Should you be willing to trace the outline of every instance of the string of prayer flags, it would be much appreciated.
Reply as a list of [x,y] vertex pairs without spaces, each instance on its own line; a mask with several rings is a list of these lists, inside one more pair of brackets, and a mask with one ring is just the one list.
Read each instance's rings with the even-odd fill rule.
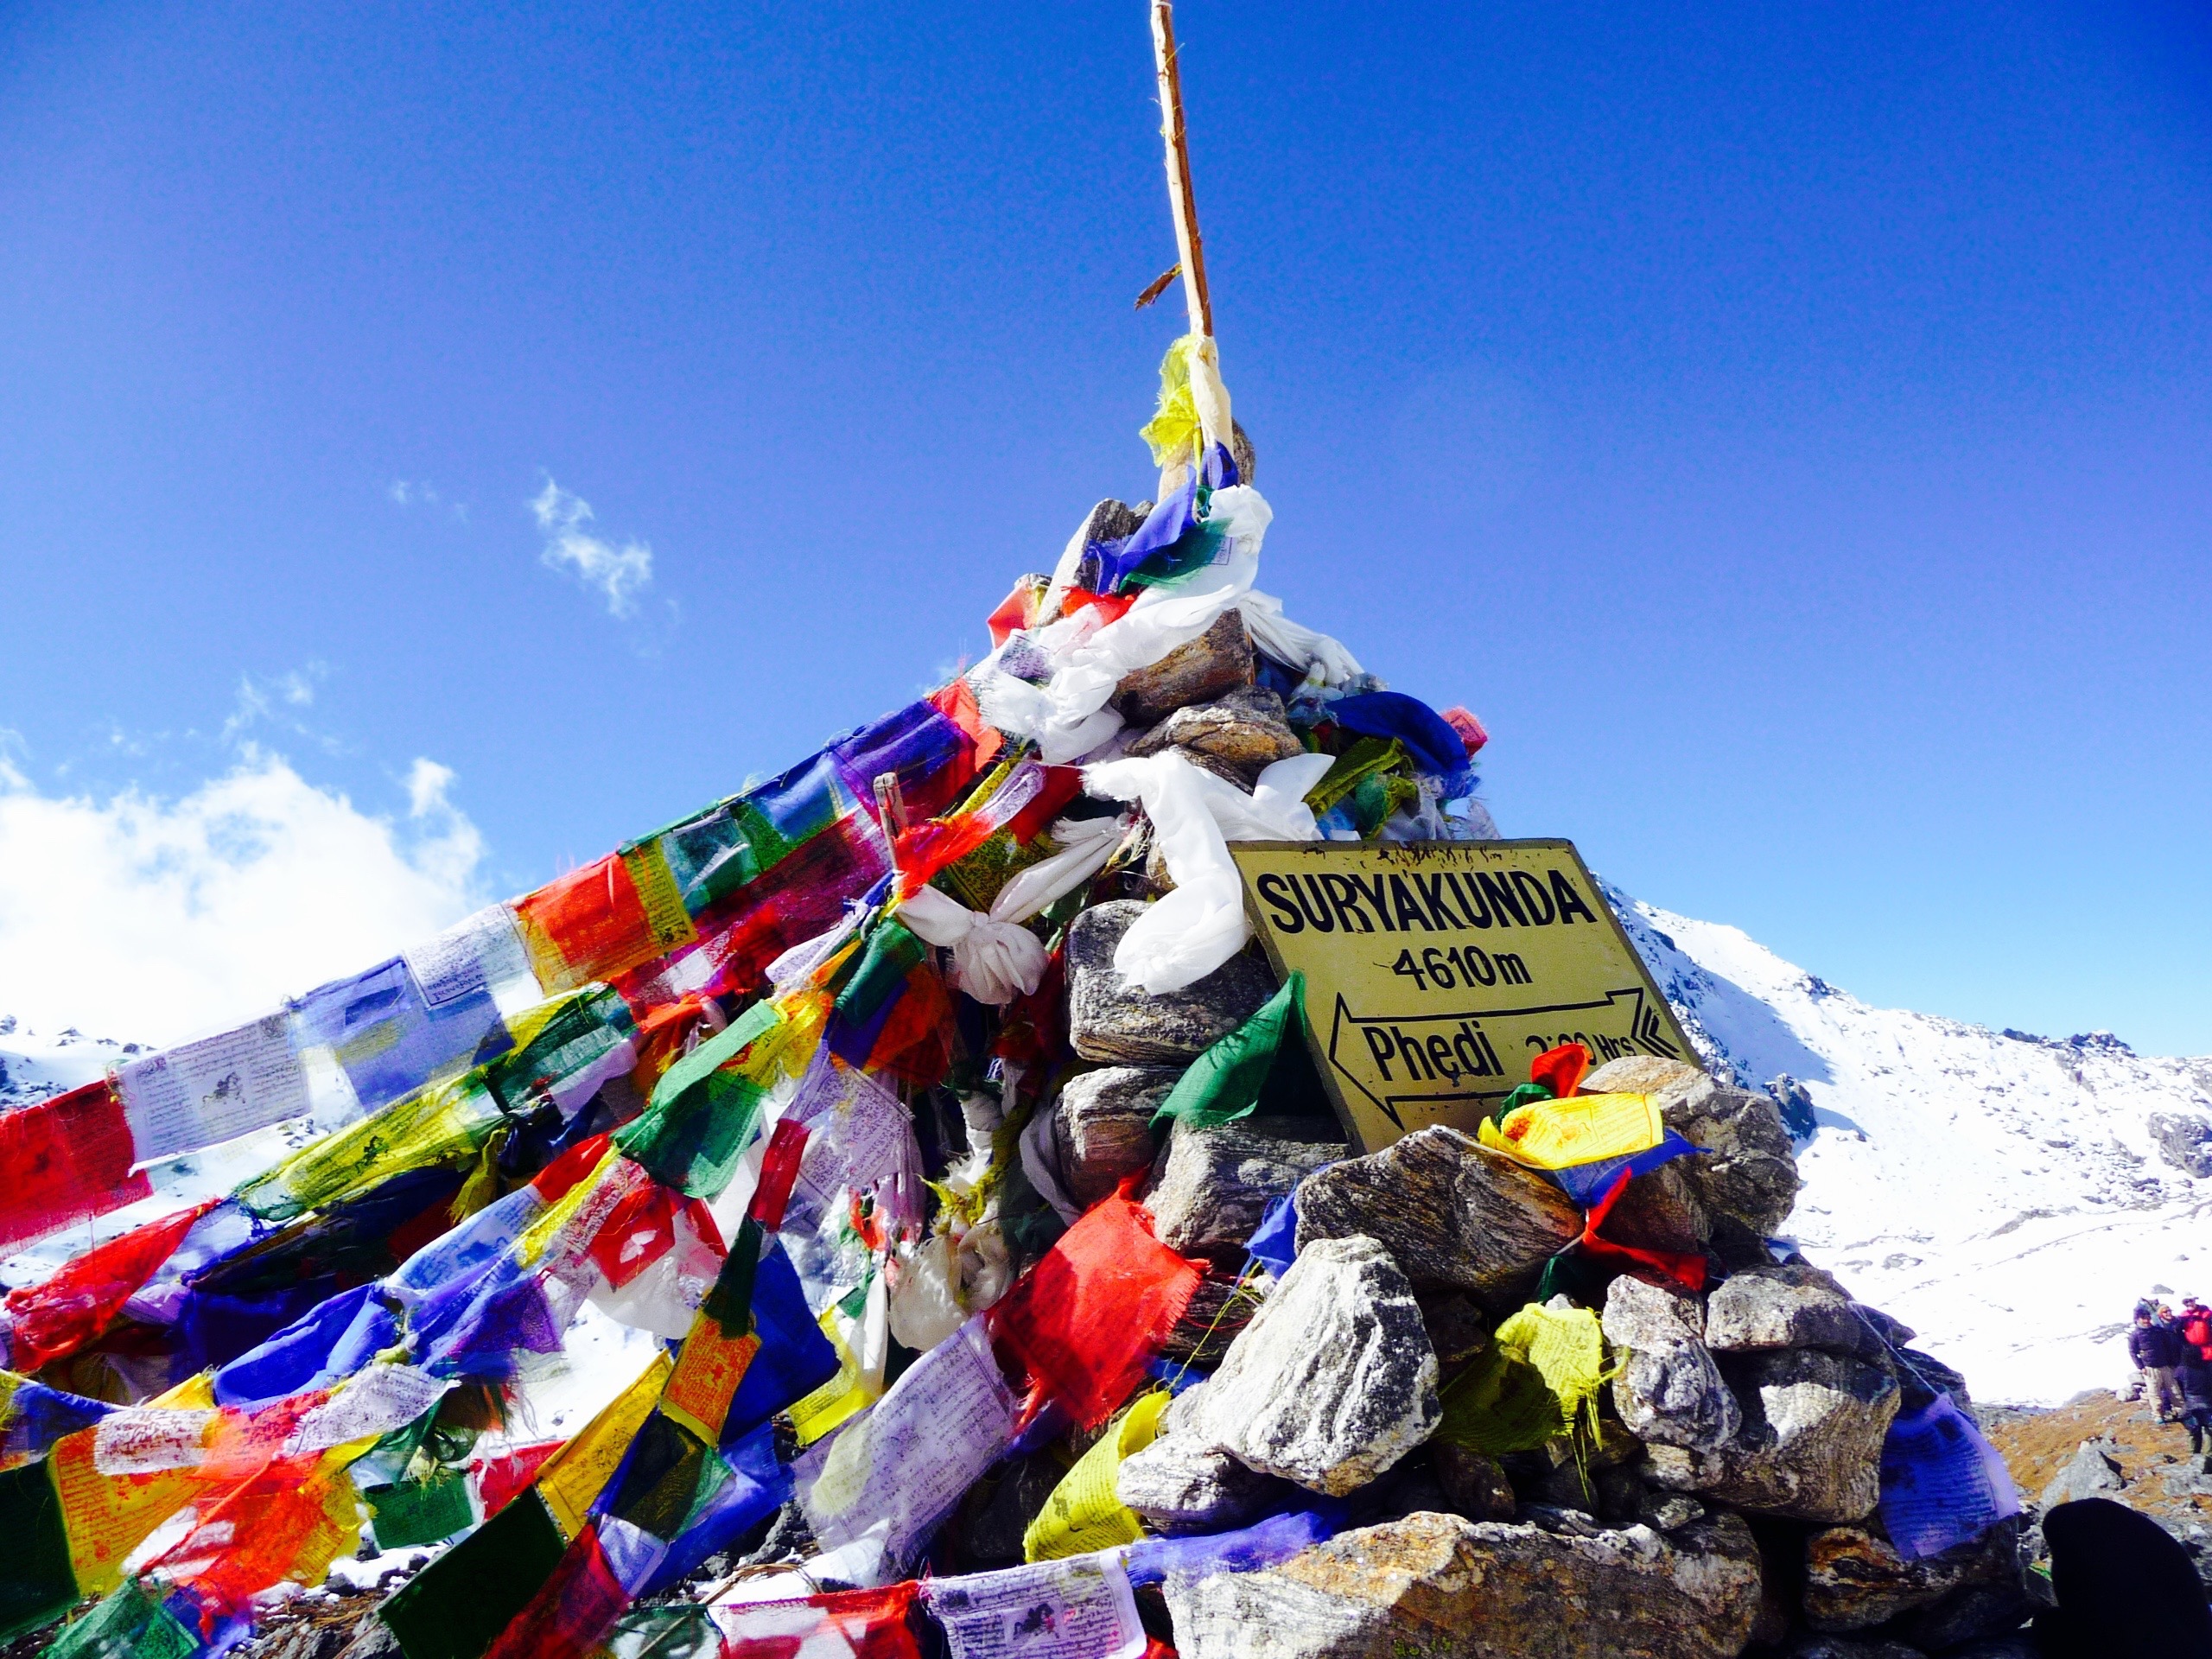
[[1138,1387],[1147,1363],[1187,1308],[1203,1276],[1203,1268],[1159,1243],[1143,1207],[1119,1196],[1102,1201],[1084,1214],[988,1314],[995,1336],[1080,1426],[1094,1428]]
[[170,1255],[194,1224],[215,1205],[210,1200],[138,1227],[83,1254],[40,1284],[11,1291],[0,1304],[6,1316],[5,1339],[8,1364],[22,1372],[38,1370],[102,1333],[126,1302]]
[[115,1073],[136,1160],[141,1163],[204,1148],[308,1113],[309,1107],[307,1075],[292,1041],[289,1017],[281,1009],[233,1030],[130,1061]]

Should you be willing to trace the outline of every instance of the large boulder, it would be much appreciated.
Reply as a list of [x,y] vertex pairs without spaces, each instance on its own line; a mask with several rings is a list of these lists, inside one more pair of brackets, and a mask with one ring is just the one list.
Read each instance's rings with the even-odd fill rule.
[[1898,1384],[1886,1370],[1858,1359],[1812,1350],[1790,1350],[1739,1359],[1731,1380],[1745,1422],[1735,1441],[1716,1451],[1653,1443],[1648,1448],[1651,1481],[1668,1489],[1694,1491],[1749,1511],[1807,1521],[1850,1523],[1870,1515],[1879,1498],[1879,1452],[1898,1405]]
[[[2018,1535],[2014,1522],[2001,1522],[1975,1539],[1931,1557],[1908,1562],[1878,1535],[1858,1527],[1834,1527],[1814,1533],[1806,1541],[1803,1607],[1807,1623],[1816,1631],[1836,1632],[1872,1629],[1971,1586],[2019,1590]],[[1953,1642],[1999,1632],[1986,1627],[1952,1637]],[[2011,1619],[2015,1625],[2025,1611],[2024,1598]]]
[[1751,1241],[1776,1235],[1793,1209],[1799,1185],[1790,1137],[1777,1103],[1767,1096],[1721,1084],[1700,1070],[1682,1063],[1639,1056],[1613,1060],[1591,1071],[1581,1085],[1586,1092],[1621,1091],[1650,1094],[1657,1099],[1666,1126],[1675,1130],[1707,1155],[1684,1161],[1685,1172],[1700,1201],[1717,1221],[1732,1222]]
[[1758,1351],[1809,1346],[1877,1361],[1885,1351],[1880,1338],[1859,1315],[1850,1297],[1830,1274],[1808,1264],[1765,1266],[1738,1270],[1710,1294],[1706,1309],[1705,1339],[1710,1348],[1721,1352]]
[[1547,1260],[1581,1234],[1583,1214],[1554,1183],[1451,1128],[1439,1125],[1421,1129],[1366,1157],[1344,1160],[1310,1176],[1298,1187],[1299,1247],[1323,1239],[1362,1234],[1382,1242],[1410,1280],[1421,1286],[1463,1289],[1493,1315],[1510,1313],[1526,1302]]
[[2120,1459],[2120,1446],[2110,1439],[2100,1438],[2082,1441],[2071,1459],[2044,1489],[2038,1503],[2045,1513],[2065,1503],[2092,1497],[2115,1497],[2127,1485]]
[[1184,1255],[1203,1255],[1226,1262],[1241,1262],[1246,1244],[1271,1201],[1293,1191],[1306,1176],[1348,1154],[1343,1141],[1317,1141],[1303,1138],[1332,1126],[1319,1119],[1253,1117],[1208,1128],[1179,1122],[1173,1128],[1155,1184],[1145,1198],[1160,1241]]
[[1276,693],[1257,686],[1244,686],[1214,702],[1181,708],[1129,744],[1125,753],[1141,758],[1172,747],[1182,748],[1195,761],[1223,762],[1248,791],[1268,764],[1305,752],[1302,743],[1286,721],[1284,705]]
[[1198,638],[1173,650],[1151,664],[1131,672],[1119,683],[1111,702],[1129,725],[1149,728],[1181,707],[1213,701],[1255,682],[1255,649],[1240,611],[1231,608]]
[[1187,1418],[1187,1433],[1205,1447],[1229,1452],[1249,1467],[1338,1497],[1366,1484],[1427,1438],[1440,1419],[1437,1363],[1410,1287],[1383,1247],[1370,1237],[1320,1240],[1301,1251],[1271,1296],[1232,1345]]
[[1075,1076],[1064,1085],[1054,1106],[1053,1140],[1066,1190],[1078,1205],[1085,1207],[1113,1193],[1125,1178],[1149,1168],[1158,1151],[1151,1126],[1154,1115],[1182,1073],[1179,1068],[1169,1066],[1111,1066]]
[[1747,1528],[1734,1516],[1700,1521],[1667,1538],[1643,1526],[1583,1535],[1435,1513],[1419,1514],[1346,1533],[1272,1567],[1244,1573],[1170,1574],[1165,1590],[1182,1659],[1732,1659],[1744,1646],[1758,1605],[1762,1567]]
[[1615,1408],[1627,1429],[1643,1441],[1716,1454],[1734,1444],[1743,1427],[1742,1410],[1702,1338],[1705,1316],[1695,1299],[1623,1275],[1611,1285],[1600,1324],[1607,1341],[1627,1356],[1613,1384]]
[[1249,955],[1237,955],[1211,974],[1181,990],[1154,995],[1123,981],[1112,962],[1121,938],[1147,907],[1141,900],[1111,900],[1085,909],[1070,925],[1065,949],[1069,988],[1070,1040],[1078,1054],[1086,1059],[1121,1065],[1185,1064],[1249,1020],[1274,994],[1274,986],[1264,965]]

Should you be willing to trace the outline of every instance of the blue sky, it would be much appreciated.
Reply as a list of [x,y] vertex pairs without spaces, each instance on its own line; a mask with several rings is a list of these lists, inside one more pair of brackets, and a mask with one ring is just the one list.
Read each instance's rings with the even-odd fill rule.
[[[1046,567],[1093,499],[1149,493],[1140,425],[1178,312],[1129,302],[1172,258],[1141,0],[971,8],[14,6],[0,28],[0,758],[19,809],[90,826],[199,803],[194,857],[238,856],[212,783],[271,769],[384,826],[389,857],[459,892],[512,893],[804,753],[981,652],[983,617],[1020,570]],[[2212,1052],[2212,580],[2206,556],[2212,491],[2212,27],[2182,6],[1538,8],[1185,3],[1178,20],[1224,368],[1276,512],[1262,582],[1398,686],[1490,722],[1489,796],[1508,834],[1572,836],[1595,868],[1655,904],[1726,922],[1867,999],[2055,1033],[2107,1026],[2146,1050]],[[0,881],[0,953],[89,1008],[110,969],[19,920]],[[361,854],[290,866],[304,929]],[[15,849],[16,897],[81,836]],[[213,886],[176,914],[201,931],[243,927]],[[142,885],[175,864],[126,837],[115,855]]]

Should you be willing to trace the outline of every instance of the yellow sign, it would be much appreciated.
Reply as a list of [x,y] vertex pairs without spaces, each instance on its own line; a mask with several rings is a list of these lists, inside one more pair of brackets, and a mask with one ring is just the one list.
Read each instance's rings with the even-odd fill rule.
[[1406,842],[1249,842],[1231,844],[1254,922],[1279,977],[1300,969],[1316,1065],[1356,1144],[1370,1152],[1414,1129],[1441,1122],[1472,1134],[1513,1087],[1528,1081],[1530,1059],[1566,1041],[1583,1042],[1596,1064],[1635,1052],[1696,1062],[1693,1049],[1570,842],[1559,841]]

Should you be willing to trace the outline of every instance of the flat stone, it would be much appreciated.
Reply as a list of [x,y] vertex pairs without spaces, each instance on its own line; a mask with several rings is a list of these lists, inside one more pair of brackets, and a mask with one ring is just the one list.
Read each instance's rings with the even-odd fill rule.
[[1344,1141],[1317,1142],[1294,1138],[1313,1132],[1320,1120],[1255,1117],[1211,1128],[1199,1128],[1179,1122],[1172,1128],[1154,1184],[1144,1199],[1161,1242],[1184,1255],[1203,1255],[1232,1264],[1242,1262],[1245,1243],[1260,1224],[1268,1205],[1316,1170],[1348,1155]]
[[1707,1303],[1705,1341],[1715,1351],[1732,1352],[1812,1347],[1870,1358],[1884,1351],[1879,1341],[1857,1315],[1852,1300],[1833,1277],[1815,1267],[1776,1265],[1737,1271],[1711,1292]]
[[1255,679],[1255,652],[1241,612],[1232,607],[1198,639],[1177,647],[1150,665],[1133,671],[1119,683],[1111,702],[1129,725],[1150,728],[1179,708],[1214,701],[1239,688],[1251,685]]
[[1623,1275],[1611,1284],[1600,1324],[1608,1343],[1628,1356],[1613,1383],[1614,1406],[1627,1429],[1643,1441],[1716,1454],[1734,1445],[1744,1427],[1741,1408],[1701,1337],[1705,1315],[1694,1299]]
[[1417,1302],[1440,1366],[1446,1374],[1487,1350],[1490,1344],[1490,1325],[1467,1294],[1453,1290],[1432,1290],[1417,1293]]
[[1211,1533],[1242,1525],[1275,1504],[1291,1488],[1286,1481],[1254,1471],[1226,1452],[1209,1447],[1191,1435],[1164,1434],[1122,1462],[1116,1480],[1120,1500],[1156,1530],[1172,1535]]
[[1712,1236],[1712,1220],[1698,1194],[1688,1167],[1694,1160],[1677,1160],[1632,1179],[1607,1217],[1604,1234],[1609,1241],[1633,1248],[1687,1255],[1702,1255]]
[[1370,1237],[1318,1240],[1301,1250],[1274,1292],[1230,1348],[1190,1414],[1190,1433],[1203,1446],[1229,1452],[1250,1467],[1332,1496],[1342,1496],[1368,1484],[1427,1439],[1440,1419],[1437,1364],[1409,1285],[1385,1249]]
[[1178,1066],[1113,1066],[1074,1076],[1064,1085],[1054,1106],[1053,1139],[1066,1191],[1083,1207],[1111,1195],[1125,1178],[1149,1168],[1158,1154],[1151,1123],[1154,1114],[1182,1073]]
[[1436,1513],[1422,1513],[1347,1532],[1274,1566],[1245,1573],[1171,1574],[1165,1587],[1179,1651],[1186,1659],[1732,1659],[1745,1644],[1758,1605],[1761,1577],[1758,1552],[1741,1519],[1726,1516],[1696,1523],[1670,1539],[1642,1527],[1578,1534]]
[[2017,1529],[2004,1522],[1976,1539],[1933,1556],[1908,1563],[1885,1540],[1860,1527],[1834,1527],[1815,1533],[1806,1540],[1803,1611],[1808,1624],[1817,1632],[1868,1630],[1919,1608],[1927,1607],[1965,1586],[2018,1585]]
[[1665,1123],[1709,1155],[1682,1161],[1682,1167],[1700,1202],[1716,1217],[1726,1217],[1758,1239],[1777,1234],[1794,1206],[1798,1185],[1791,1139],[1777,1102],[1764,1095],[1721,1084],[1694,1066],[1650,1057],[1633,1056],[1609,1062],[1589,1073],[1581,1086],[1587,1093],[1611,1090],[1649,1094],[1658,1100]]
[[1489,1455],[1439,1438],[1429,1443],[1432,1464],[1451,1510],[1472,1520],[1514,1520],[1519,1504],[1516,1495],[1501,1465]]
[[1651,1481],[1667,1489],[1694,1491],[1748,1511],[1827,1523],[1857,1522],[1872,1513],[1878,1498],[1878,1453],[1900,1398],[1897,1382],[1885,1370],[1859,1360],[1809,1349],[1748,1356],[1736,1362],[1731,1382],[1745,1421],[1735,1442],[1715,1452],[1653,1443],[1648,1447]]
[[1554,1184],[1457,1130],[1440,1124],[1415,1131],[1374,1154],[1343,1161],[1308,1177],[1298,1188],[1299,1247],[1323,1238],[1363,1234],[1380,1241],[1416,1285],[1465,1290],[1485,1312],[1502,1316],[1525,1304],[1547,1260],[1582,1232],[1583,1214]]
[[1276,693],[1259,686],[1245,686],[1214,702],[1180,708],[1127,746],[1128,754],[1141,757],[1171,747],[1181,748],[1196,761],[1202,757],[1225,764],[1248,791],[1262,770],[1273,762],[1305,752],[1303,744],[1287,722],[1284,706]]
[[1122,1065],[1185,1064],[1247,1020],[1274,995],[1274,987],[1265,965],[1249,955],[1236,956],[1213,973],[1179,991],[1156,995],[1123,983],[1112,962],[1119,940],[1146,908],[1141,900],[1111,900],[1085,909],[1070,925],[1066,944],[1071,1045],[1085,1059]]

